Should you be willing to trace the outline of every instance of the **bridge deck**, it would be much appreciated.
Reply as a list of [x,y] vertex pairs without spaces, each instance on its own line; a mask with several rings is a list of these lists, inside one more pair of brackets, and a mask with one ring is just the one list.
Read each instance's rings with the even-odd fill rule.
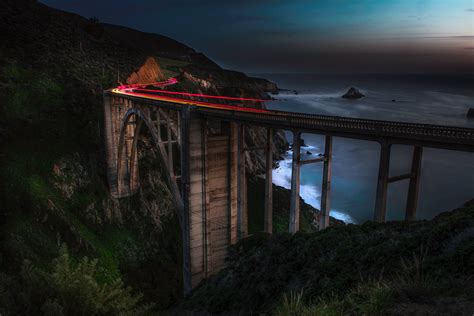
[[[392,143],[413,145],[474,152],[474,128],[468,128],[427,124],[365,119],[345,117],[320,115],[270,110],[256,110],[250,108],[222,105],[218,108],[196,104],[187,99],[184,104],[191,106],[191,113],[207,117],[243,123],[289,130],[296,130],[304,132],[376,141],[386,140]],[[183,108],[183,103],[167,102],[150,97],[119,94],[117,96],[131,99],[144,105],[157,106],[179,110]]]

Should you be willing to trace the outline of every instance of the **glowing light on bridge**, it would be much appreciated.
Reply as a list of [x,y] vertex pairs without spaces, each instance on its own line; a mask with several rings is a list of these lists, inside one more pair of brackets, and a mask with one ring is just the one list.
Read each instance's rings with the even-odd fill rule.
[[[156,100],[166,102],[212,108],[226,110],[246,112],[257,113],[265,113],[269,112],[268,110],[245,107],[242,105],[232,105],[194,100],[179,98],[179,96],[186,97],[194,97],[206,99],[212,99],[230,101],[237,101],[264,102],[269,100],[250,98],[244,98],[212,95],[193,93],[171,91],[156,89],[148,89],[149,86],[158,87],[163,87],[179,83],[178,79],[174,78],[169,79],[164,81],[147,84],[138,84],[122,85],[112,90],[113,93],[118,94],[134,96],[146,99]],[[158,95],[160,94],[166,94],[170,96]]]

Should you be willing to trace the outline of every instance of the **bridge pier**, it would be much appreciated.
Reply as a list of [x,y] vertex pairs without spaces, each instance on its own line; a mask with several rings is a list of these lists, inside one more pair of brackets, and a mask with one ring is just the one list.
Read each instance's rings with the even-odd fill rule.
[[272,149],[273,147],[273,131],[271,128],[267,128],[267,135],[265,152],[266,156],[266,165],[265,188],[265,200],[264,223],[264,231],[271,234],[273,229],[272,230],[273,210],[273,183],[272,185],[273,155]]
[[[181,149],[181,196],[182,200],[181,219],[181,224],[183,243],[183,287],[184,295],[187,296],[191,291],[195,282],[192,280],[197,278],[193,270],[200,272],[195,257],[192,261],[192,257],[199,256],[199,251],[196,251],[196,248],[191,248],[194,236],[200,234],[194,230],[199,230],[200,226],[195,224],[196,220],[193,213],[188,211],[195,207],[190,197],[198,191],[202,190],[198,183],[198,188],[191,184],[196,181],[196,174],[191,175],[191,168],[197,168],[202,174],[201,165],[196,166],[192,165],[192,160],[186,158],[191,156],[191,147],[195,147],[195,142],[191,141],[191,130],[196,128],[189,123],[190,114],[189,107],[186,107],[181,113],[183,123],[180,131],[182,144]],[[160,114],[158,109],[157,113],[158,125],[158,131],[161,127]],[[161,141],[161,136],[159,136],[159,141]],[[203,276],[198,274],[198,278]]]
[[381,146],[378,177],[376,196],[375,208],[374,217],[374,221],[381,222],[385,222],[387,202],[388,188],[388,183],[390,160],[390,156],[391,144],[382,141]]
[[405,214],[405,220],[410,221],[416,219],[416,210],[418,202],[419,191],[421,176],[422,155],[423,149],[421,146],[414,146],[410,173],[404,174],[397,176],[389,177],[390,153],[391,144],[386,143],[382,143],[381,148],[378,183],[377,190],[375,211],[374,216],[374,220],[380,222],[384,222],[386,215],[388,184],[391,183],[408,179],[410,180],[408,188],[407,200]]
[[319,227],[320,230],[327,228],[329,226],[330,204],[331,179],[332,167],[332,136],[326,134],[325,141],[325,145],[324,160],[322,180],[321,206],[320,226]]
[[245,128],[243,124],[238,124],[237,139],[237,144],[238,148],[237,159],[238,172],[237,183],[237,237],[239,240],[246,237],[248,233],[248,217],[247,188],[246,165],[245,138]]
[[[187,119],[183,117],[181,127],[183,131],[181,135],[183,159],[182,164],[187,167],[183,169],[183,181],[186,181],[186,170],[189,170],[189,183],[186,187],[189,194],[182,197],[185,201],[184,213],[187,214],[188,223],[183,230],[189,232],[188,240],[185,244],[185,256],[189,257],[189,265],[187,289],[192,289],[203,279],[219,271],[224,265],[229,246],[238,241],[238,185],[237,181],[238,169],[238,152],[237,147],[238,129],[235,123],[225,123],[220,125],[220,132],[209,128],[210,121],[197,117]],[[189,139],[189,154],[187,155],[186,145],[185,139]],[[186,124],[189,124],[188,132],[185,132]]]
[[413,150],[413,154],[411,170],[411,175],[410,179],[407,199],[407,203],[405,216],[405,220],[411,221],[416,219],[416,212],[418,201],[420,184],[421,176],[421,171],[423,148],[420,146],[415,146]]
[[289,232],[292,234],[296,233],[299,229],[300,223],[300,141],[301,131],[293,131],[292,160],[291,192],[290,199],[290,209]]

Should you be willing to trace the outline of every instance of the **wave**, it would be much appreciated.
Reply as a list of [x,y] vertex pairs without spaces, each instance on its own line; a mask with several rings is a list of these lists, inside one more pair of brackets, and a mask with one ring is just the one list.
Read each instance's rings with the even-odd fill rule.
[[[286,154],[284,159],[279,162],[279,166],[273,170],[272,174],[273,184],[283,187],[287,189],[291,189],[292,157],[292,152],[288,151]],[[320,191],[316,185],[310,184],[301,184],[300,189],[300,195],[306,203],[317,209],[320,209],[321,202],[321,198]],[[348,214],[344,212],[334,209],[330,209],[330,215],[335,218],[343,221],[346,223],[355,223],[355,220]],[[310,147],[317,148],[312,146]]]

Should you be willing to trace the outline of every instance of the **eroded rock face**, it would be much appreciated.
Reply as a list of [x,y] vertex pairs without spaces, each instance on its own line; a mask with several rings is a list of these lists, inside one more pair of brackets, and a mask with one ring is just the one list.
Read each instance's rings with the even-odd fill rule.
[[134,72],[129,76],[127,80],[127,84],[152,83],[165,80],[166,79],[158,63],[154,57],[148,57],[142,66],[138,70]]
[[53,181],[54,185],[62,194],[66,199],[70,199],[75,192],[79,189],[86,186],[90,183],[89,179],[89,175],[85,167],[80,163],[80,158],[78,153],[69,156],[61,157],[53,166]]
[[351,99],[358,99],[366,96],[360,92],[357,88],[353,87],[351,87],[342,97],[342,98]]
[[182,75],[182,79],[185,79],[195,83],[204,89],[211,89],[217,92],[217,89],[214,84],[209,81],[204,79],[198,78],[189,73],[185,72]]
[[163,216],[168,217],[176,211],[172,195],[170,191],[164,175],[162,174],[164,171],[159,158],[157,150],[151,139],[151,135],[146,134],[140,135],[138,147],[140,181],[139,200],[139,209],[140,217],[148,219],[154,226],[160,229],[162,224]]

